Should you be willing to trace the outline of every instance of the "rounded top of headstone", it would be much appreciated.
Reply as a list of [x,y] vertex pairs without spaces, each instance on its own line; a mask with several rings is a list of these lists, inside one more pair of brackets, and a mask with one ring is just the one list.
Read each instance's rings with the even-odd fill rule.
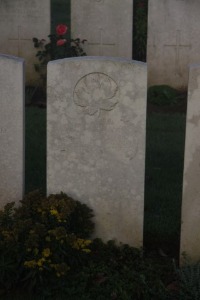
[[12,60],[20,62],[24,62],[24,59],[23,58],[10,55],[8,55],[0,53],[0,59],[5,59]]
[[137,61],[125,58],[117,57],[98,56],[97,56],[80,56],[82,57],[77,57],[67,58],[51,61],[47,64],[63,63],[64,62],[70,61],[74,62],[83,61],[101,61],[116,62],[136,64],[143,66],[146,66],[147,64],[143,62],[139,61]]

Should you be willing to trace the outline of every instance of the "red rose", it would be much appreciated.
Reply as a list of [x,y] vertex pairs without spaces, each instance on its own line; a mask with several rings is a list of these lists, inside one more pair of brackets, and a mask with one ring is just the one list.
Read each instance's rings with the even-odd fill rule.
[[65,44],[67,41],[66,39],[59,39],[57,42],[57,46],[61,46]]
[[56,31],[57,35],[64,35],[67,31],[67,26],[63,24],[59,24],[58,26],[57,24]]

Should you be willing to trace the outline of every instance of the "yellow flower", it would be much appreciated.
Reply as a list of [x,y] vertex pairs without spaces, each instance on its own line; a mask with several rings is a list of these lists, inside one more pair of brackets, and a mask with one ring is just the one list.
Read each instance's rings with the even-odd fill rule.
[[79,250],[80,249],[85,249],[85,247],[86,247],[92,243],[92,241],[90,240],[86,240],[79,238],[77,238],[73,243],[72,247]]
[[45,258],[42,258],[37,261],[37,265],[40,267],[42,267],[43,263],[45,262]]
[[90,240],[85,240],[84,242],[86,246],[87,244],[87,246],[91,244],[93,242]]
[[40,268],[43,264],[41,260],[38,260],[37,264]]
[[49,257],[51,254],[51,252],[49,248],[45,248],[42,252],[42,255],[45,257]]
[[85,249],[87,248],[81,250],[86,253],[91,253],[91,250],[89,249]]
[[36,267],[37,264],[35,260],[30,260],[32,261],[25,261],[24,264],[25,267],[32,268]]
[[55,209],[51,209],[50,211],[51,215],[59,216],[58,215],[58,211]]

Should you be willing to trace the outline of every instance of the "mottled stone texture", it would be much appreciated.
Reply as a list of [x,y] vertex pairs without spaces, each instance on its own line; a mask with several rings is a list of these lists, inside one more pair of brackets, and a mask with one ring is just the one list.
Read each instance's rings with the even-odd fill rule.
[[148,17],[148,49],[147,53],[148,69],[148,75],[149,85],[167,84],[173,87],[181,89],[186,89],[188,84],[189,64],[192,63],[198,63],[200,60],[200,39],[196,38],[200,35],[200,20],[199,16],[200,8],[200,0],[149,0]]
[[37,73],[34,68],[34,63],[39,61],[34,57],[38,50],[39,49],[35,49],[32,40],[33,36],[41,39],[44,38],[45,40],[50,33],[50,0],[5,0],[0,0],[0,29],[1,27],[0,36],[0,53],[8,54],[13,55],[24,58],[26,62],[26,80],[27,84],[34,84],[39,77]]
[[132,46],[133,14],[133,0],[73,0],[71,3],[71,25],[72,37],[76,38],[87,39],[87,41],[85,49],[88,55],[124,57],[131,59],[132,57]]
[[13,201],[18,201],[22,199],[24,186],[24,63],[22,59],[16,58],[10,56],[0,55],[0,209],[7,203]]
[[47,188],[48,194],[62,191],[85,203],[94,210],[96,229],[95,235],[107,240],[113,239],[136,246],[142,246],[143,234],[144,178],[145,156],[146,97],[147,79],[147,71],[146,64],[127,60],[93,57],[60,60],[48,63],[48,94],[47,127],[48,132],[47,143]]
[[186,131],[185,153],[184,172],[183,191],[182,214],[181,246],[181,255],[184,251],[192,260],[196,261],[200,259],[200,187],[200,65],[194,65],[190,67],[189,82],[188,99]]

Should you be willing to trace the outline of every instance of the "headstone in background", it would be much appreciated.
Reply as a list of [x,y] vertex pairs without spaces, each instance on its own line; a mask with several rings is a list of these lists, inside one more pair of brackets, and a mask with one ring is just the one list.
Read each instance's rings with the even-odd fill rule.
[[73,38],[87,39],[85,50],[88,56],[109,56],[122,57],[132,59],[132,42],[133,20],[133,0],[127,0],[73,0],[71,3],[71,34]]
[[24,186],[24,63],[23,59],[4,55],[0,55],[0,207],[2,208],[6,203],[21,200],[23,196]]
[[200,6],[200,2],[197,0],[190,1],[186,0],[150,0],[149,2],[148,15],[148,43],[147,50],[148,72],[148,85],[157,85],[166,84],[179,89],[187,89],[189,69],[188,65],[191,63],[198,63],[200,60],[200,40],[198,38],[200,31],[200,20],[199,16]]
[[35,56],[37,52],[32,41],[33,36],[34,37],[47,39],[47,37],[50,33],[50,0],[41,0],[43,1],[35,0],[31,1],[27,0],[0,0],[0,26],[1,30],[0,35],[0,53],[8,54],[13,55],[24,58],[26,62],[26,80],[29,85],[34,84],[38,76],[34,68],[34,63],[39,63]]
[[94,210],[96,229],[96,235],[106,240],[113,239],[138,247],[142,245],[143,235],[144,193],[145,145],[146,115],[147,64],[127,60],[108,58],[87,57],[83,58],[65,59],[48,63],[48,85],[47,126],[47,190],[48,194],[62,191],[85,203]]
[[182,213],[181,247],[180,253],[182,254],[184,252],[194,261],[198,261],[200,258],[200,233],[199,229],[200,225],[200,65],[194,65],[190,67],[187,113],[186,131],[185,152],[184,173],[183,190]]

